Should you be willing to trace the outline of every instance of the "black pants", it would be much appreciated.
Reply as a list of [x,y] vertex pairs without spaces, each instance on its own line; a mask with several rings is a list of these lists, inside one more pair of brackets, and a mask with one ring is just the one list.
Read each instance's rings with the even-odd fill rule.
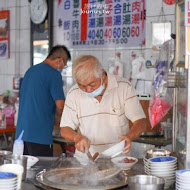
[[46,145],[35,143],[28,142],[24,142],[24,155],[40,156],[44,156],[51,157],[53,156],[53,145]]

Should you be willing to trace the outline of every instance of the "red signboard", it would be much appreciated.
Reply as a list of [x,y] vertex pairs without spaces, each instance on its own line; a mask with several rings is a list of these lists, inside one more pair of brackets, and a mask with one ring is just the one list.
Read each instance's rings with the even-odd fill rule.
[[166,3],[167,5],[171,5],[175,4],[175,0],[163,0],[165,4]]

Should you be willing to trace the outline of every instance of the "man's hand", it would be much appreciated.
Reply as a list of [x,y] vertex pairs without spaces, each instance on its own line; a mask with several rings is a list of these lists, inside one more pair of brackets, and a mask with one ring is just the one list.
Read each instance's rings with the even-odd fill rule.
[[77,150],[83,152],[83,153],[87,153],[89,152],[90,144],[91,143],[89,139],[86,137],[80,134],[77,134],[74,138],[75,146]]
[[78,133],[69,127],[61,127],[61,131],[60,132],[62,137],[66,139],[66,140],[73,141],[75,142],[75,146],[77,150],[83,152],[88,153],[90,146],[91,143],[89,139],[81,134]]
[[125,154],[129,152],[131,147],[131,142],[137,138],[143,133],[146,128],[146,119],[143,118],[143,119],[136,120],[133,124],[132,128],[131,129],[126,135],[119,137],[119,139],[120,141],[125,140],[125,146],[123,152],[123,154]]
[[131,146],[131,140],[126,136],[121,136],[120,138],[119,136],[119,141],[125,140],[125,146],[123,152],[123,154],[127,154],[130,150]]

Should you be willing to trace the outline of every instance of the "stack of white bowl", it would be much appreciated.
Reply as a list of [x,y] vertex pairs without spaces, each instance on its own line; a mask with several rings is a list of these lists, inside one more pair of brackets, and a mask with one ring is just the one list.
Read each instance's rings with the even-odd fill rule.
[[164,178],[165,182],[165,184],[164,188],[167,189],[172,185],[174,184],[175,180],[175,173],[177,169],[177,158],[172,156],[164,156],[162,157],[158,157],[146,159],[147,158],[142,159],[144,160],[144,165],[145,173],[149,174],[147,175],[152,175]]
[[177,170],[176,173],[176,190],[189,190],[190,188],[190,170]]
[[3,190],[16,190],[17,188],[17,175],[12,173],[6,172],[0,172],[0,189]]

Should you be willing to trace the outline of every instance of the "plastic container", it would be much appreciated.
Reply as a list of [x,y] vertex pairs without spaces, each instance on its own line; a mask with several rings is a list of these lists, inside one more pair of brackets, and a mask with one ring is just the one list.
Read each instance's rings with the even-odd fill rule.
[[22,139],[22,138],[24,131],[22,131],[18,139],[15,140],[13,147],[13,155],[23,155],[24,147],[24,143]]
[[17,98],[17,101],[15,103],[15,112],[16,110],[14,117],[14,125],[17,126],[18,115],[19,107],[19,98]]

